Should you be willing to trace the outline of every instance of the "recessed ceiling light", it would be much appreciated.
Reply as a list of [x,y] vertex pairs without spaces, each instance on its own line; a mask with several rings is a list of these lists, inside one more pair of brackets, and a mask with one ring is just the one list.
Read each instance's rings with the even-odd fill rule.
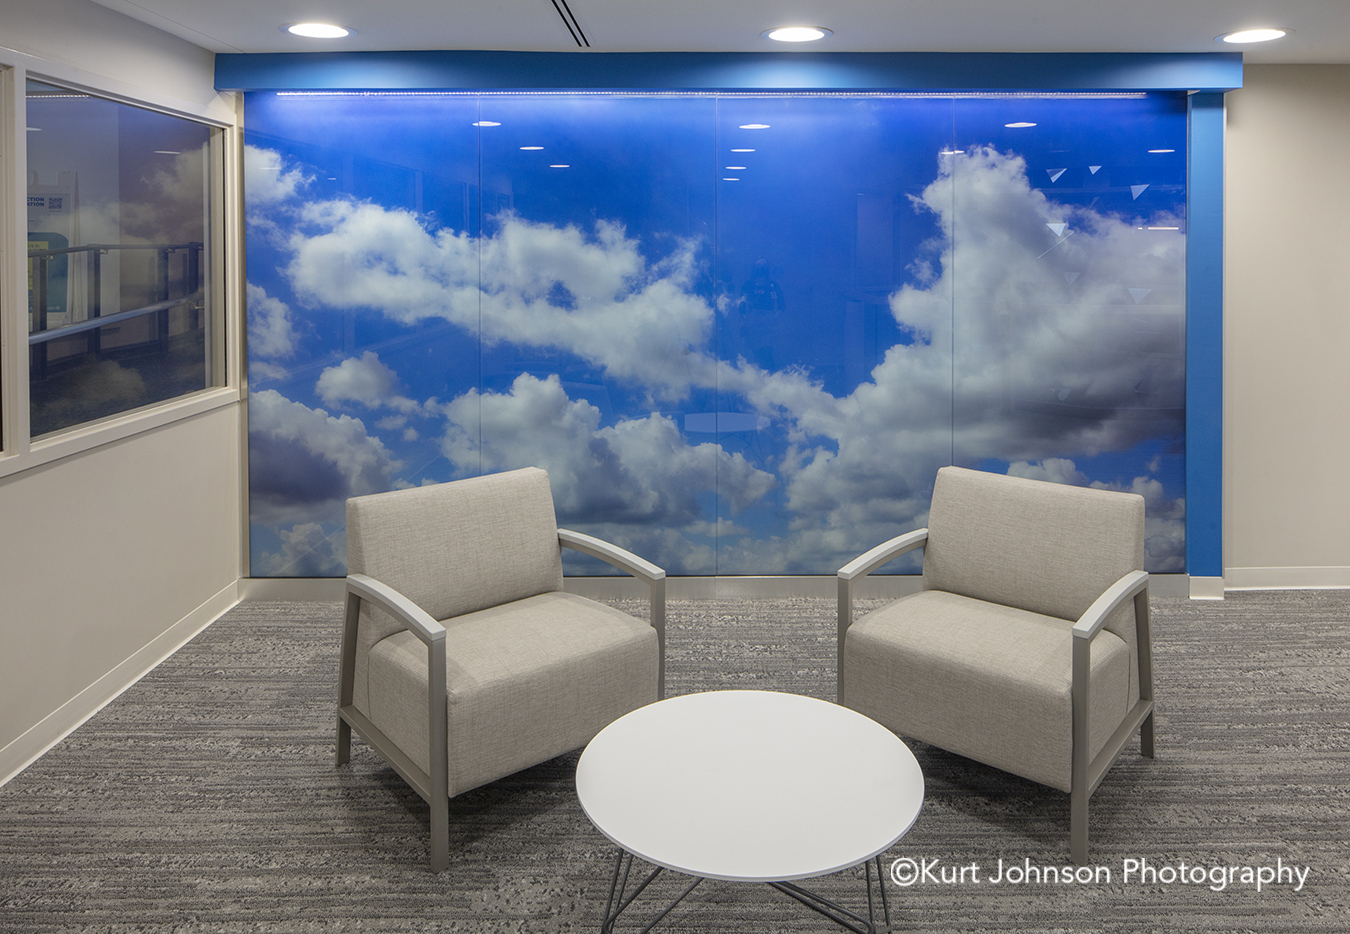
[[725,169],[728,170],[745,170],[748,166],[726,166]]
[[281,29],[292,34],[308,38],[330,39],[346,37],[354,31],[335,24],[311,22],[298,23],[283,25]]
[[734,177],[725,177],[721,180],[726,181],[738,181],[741,179]]
[[833,31],[821,27],[805,26],[785,26],[764,31],[761,36],[775,41],[790,42],[806,42],[819,40],[831,36]]
[[568,164],[552,164],[548,167],[553,168],[567,168],[571,166]]
[[744,129],[749,129],[753,130],[770,128],[771,125],[755,123],[748,123],[750,124],[740,125],[739,128]]
[[181,151],[157,150],[153,152],[156,154],[165,154],[176,155],[181,154]]
[[1037,125],[1035,122],[1013,122],[1005,124],[1005,127],[1010,128],[1024,128],[1033,127]]
[[539,151],[545,148],[541,146],[532,146],[522,146],[518,148],[523,151]]
[[26,132],[37,132],[41,131],[41,128],[33,127],[26,127]]
[[473,126],[484,127],[492,127],[498,126],[502,125],[498,122],[486,120],[480,120],[472,124]]
[[1173,149],[1151,149],[1147,151],[1150,153],[1173,153],[1177,150]]
[[1222,41],[1228,43],[1252,43],[1269,41],[1283,37],[1289,34],[1291,30],[1275,28],[1257,28],[1238,31],[1217,37],[1216,41]]
[[740,153],[755,152],[755,149],[747,148],[736,148],[729,151],[736,153]]
[[1146,229],[1151,230],[1179,230],[1180,228],[1176,226],[1151,226]]

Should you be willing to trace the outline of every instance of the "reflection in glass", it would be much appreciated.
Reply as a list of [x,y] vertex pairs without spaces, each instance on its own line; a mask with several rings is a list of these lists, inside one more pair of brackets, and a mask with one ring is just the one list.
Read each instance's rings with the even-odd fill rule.
[[213,386],[210,335],[210,183],[208,154],[212,131],[204,125],[31,80],[27,84],[28,243],[31,434],[36,437]]

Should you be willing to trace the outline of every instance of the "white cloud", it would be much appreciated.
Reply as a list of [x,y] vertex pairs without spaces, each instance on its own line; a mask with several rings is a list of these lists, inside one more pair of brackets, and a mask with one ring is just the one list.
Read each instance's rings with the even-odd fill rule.
[[655,412],[645,418],[621,420],[613,426],[600,428],[600,410],[584,400],[570,400],[555,374],[542,381],[528,374],[519,375],[508,393],[467,393],[444,406],[449,421],[441,450],[463,473],[492,472],[531,465],[549,470],[560,521],[626,525],[655,524],[679,528],[704,519],[698,495],[718,490],[736,513],[761,499],[777,484],[772,475],[712,443],[688,445],[675,420]]
[[262,287],[249,283],[247,289],[248,350],[250,358],[283,359],[294,355],[296,338],[289,307],[286,303],[268,294]]
[[[337,406],[348,401],[370,408],[391,408],[405,415],[420,413],[423,405],[398,393],[399,380],[396,373],[381,362],[376,352],[368,351],[359,358],[348,358],[337,366],[325,368],[321,373],[316,385],[316,392],[327,405]],[[427,404],[434,405],[435,399]]]
[[495,234],[480,239],[448,230],[428,231],[413,213],[366,203],[332,201],[309,204],[304,211],[305,230],[291,236],[288,273],[298,297],[332,308],[371,307],[404,324],[439,316],[480,334],[488,346],[505,341],[530,347],[563,349],[604,368],[611,378],[642,386],[658,398],[681,399],[693,385],[712,385],[715,363],[704,349],[714,321],[712,307],[692,292],[697,244],[683,241],[661,261],[648,263],[621,226],[600,220],[589,237],[576,227],[561,228],[504,215]]
[[255,559],[251,571],[256,576],[279,577],[333,577],[346,575],[346,534],[345,526],[329,533],[318,522],[299,523],[289,529],[279,530],[282,546],[279,552],[264,552]]
[[[1096,481],[1089,484],[1093,488],[1114,490],[1140,494],[1145,500],[1145,533],[1146,567],[1153,572],[1185,572],[1185,498],[1168,499],[1161,482],[1152,477],[1138,476],[1127,486]],[[1157,466],[1150,466],[1149,470],[1155,470]]]
[[1036,463],[1020,461],[1010,463],[1007,473],[1010,476],[1080,486],[1089,484],[1089,478],[1078,470],[1074,461],[1064,458],[1050,457]]
[[324,521],[340,515],[347,497],[391,489],[393,474],[402,466],[377,438],[369,436],[362,421],[346,415],[336,417],[288,399],[274,390],[265,390],[249,396],[250,511],[253,521],[278,527],[300,523]]
[[[1146,438],[1179,431],[1185,383],[1180,346],[1183,237],[1153,230],[1142,240],[1132,220],[1054,203],[1029,185],[1022,158],[976,147],[959,159],[948,158],[939,177],[915,200],[916,208],[936,214],[942,234],[930,245],[937,257],[915,263],[921,280],[894,293],[890,307],[899,325],[917,339],[890,348],[867,380],[846,397],[834,397],[802,372],[768,373],[746,364],[719,373],[720,388],[741,392],[761,413],[788,420],[791,445],[780,466],[794,533],[789,540],[745,543],[744,561],[791,569],[849,557],[925,519],[933,476],[946,463],[970,463],[993,457],[1021,463],[1020,471],[1046,479],[1086,481],[1063,455],[1126,449]],[[1128,287],[1151,287],[1150,301],[1176,300],[1177,305],[1136,306]],[[1069,223],[1065,238],[1056,237],[1048,223]]]
[[[114,242],[173,243],[201,242],[205,237],[206,191],[204,180],[206,154],[199,148],[185,151],[163,159],[151,175],[122,189],[120,200],[99,204],[100,213],[105,209],[117,232],[111,238]],[[89,238],[93,230],[84,235]]]
[[293,198],[299,189],[311,180],[298,167],[287,168],[281,155],[276,151],[250,145],[244,145],[244,164],[245,196],[250,208],[250,220],[259,208],[265,208]]

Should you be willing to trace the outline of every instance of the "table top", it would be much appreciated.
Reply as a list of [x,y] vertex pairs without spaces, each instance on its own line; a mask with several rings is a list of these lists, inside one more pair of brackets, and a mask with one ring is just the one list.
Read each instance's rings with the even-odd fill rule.
[[588,745],[577,764],[577,792],[584,811],[605,837],[647,862],[690,875],[736,881],[786,881],[823,875],[854,866],[886,850],[911,828],[922,806],[924,783],[919,765],[903,742],[883,726],[845,707],[808,697],[764,691],[721,691],[678,696],[637,709],[604,728]]

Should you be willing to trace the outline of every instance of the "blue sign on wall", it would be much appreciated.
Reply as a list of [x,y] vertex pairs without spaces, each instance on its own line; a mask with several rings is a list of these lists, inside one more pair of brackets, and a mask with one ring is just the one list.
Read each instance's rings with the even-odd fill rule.
[[1184,93],[322,93],[254,93],[247,95],[251,573],[257,577],[343,574],[345,497],[535,464],[550,471],[561,524],[610,538],[678,574],[829,574],[863,550],[925,521],[934,473],[944,463],[1142,493],[1148,501],[1148,569],[1185,569],[1186,98]]

